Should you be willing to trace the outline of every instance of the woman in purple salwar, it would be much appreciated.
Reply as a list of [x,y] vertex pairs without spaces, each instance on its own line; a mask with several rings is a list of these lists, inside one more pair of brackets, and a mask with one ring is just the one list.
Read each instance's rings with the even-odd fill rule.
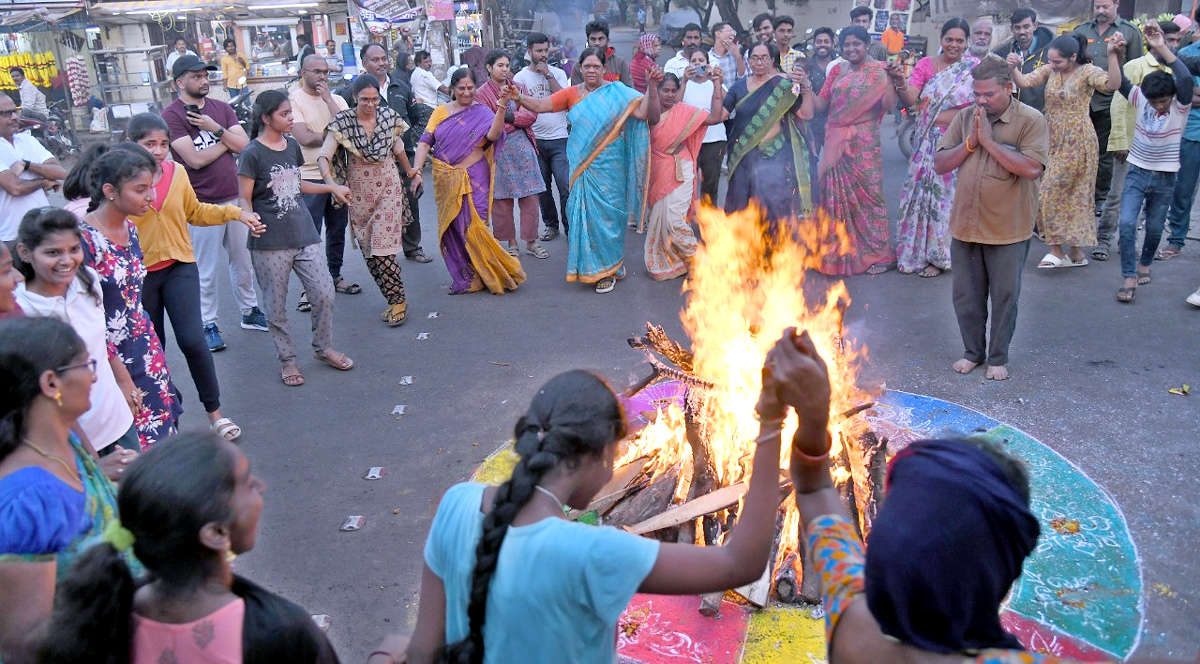
[[505,113],[503,105],[494,112],[476,101],[474,83],[465,69],[456,71],[450,82],[453,101],[434,110],[418,146],[410,177],[420,172],[427,157],[432,154],[434,191],[438,210],[439,243],[453,282],[451,292],[457,294],[487,289],[496,295],[515,288],[526,279],[520,263],[495,240],[487,224],[490,214],[495,146],[503,141]]

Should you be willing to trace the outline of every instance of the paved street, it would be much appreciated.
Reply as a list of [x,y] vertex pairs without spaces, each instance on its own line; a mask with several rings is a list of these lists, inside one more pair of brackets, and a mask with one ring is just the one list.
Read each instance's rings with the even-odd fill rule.
[[[244,428],[243,448],[269,487],[256,548],[237,562],[239,572],[333,621],[329,633],[345,662],[361,661],[387,631],[409,631],[415,618],[423,545],[440,494],[504,442],[538,385],[557,373],[576,366],[600,371],[620,386],[647,373],[624,340],[652,319],[680,338],[681,280],[659,284],[645,276],[641,236],[629,234],[626,247],[629,275],[610,295],[598,296],[589,287],[564,283],[566,238],[546,244],[551,259],[521,258],[529,279],[515,294],[449,296],[449,275],[440,259],[426,266],[403,261],[410,320],[397,330],[384,327],[378,315],[385,305],[356,249],[347,246],[345,276],[363,285],[362,295],[338,295],[334,346],[354,358],[358,367],[344,375],[300,353],[306,386],[284,387],[269,335],[238,329],[227,284],[221,284],[222,328],[229,348],[216,356],[225,412]],[[948,368],[962,351],[951,306],[949,276],[926,280],[893,272],[849,279],[848,332],[870,349],[862,380],[960,403],[1027,432],[1064,455],[1110,493],[1123,510],[1144,563],[1146,620],[1139,654],[1194,659],[1200,638],[1199,540],[1200,394],[1173,396],[1166,389],[1190,383],[1200,390],[1199,311],[1183,301],[1200,283],[1200,249],[1193,243],[1179,259],[1154,265],[1154,283],[1139,289],[1136,303],[1122,306],[1113,299],[1120,275],[1116,259],[1074,270],[1034,270],[1045,249],[1036,243],[1030,255],[1008,383],[985,382],[981,371],[961,377]],[[891,136],[894,124],[884,121],[886,190],[894,211],[907,167]],[[202,412],[173,339],[167,341],[185,403],[184,427],[203,426]],[[436,222],[431,186],[422,201],[426,252],[437,257]],[[298,348],[307,349],[309,316],[293,311],[292,325]],[[349,514],[367,517],[361,532],[337,532]],[[361,479],[370,466],[385,466],[387,475],[377,482]],[[635,35],[622,31],[614,41],[624,55]],[[396,405],[408,406],[400,419],[391,414]],[[413,375],[414,385],[400,386],[404,375]],[[294,279],[291,301],[300,294]]]

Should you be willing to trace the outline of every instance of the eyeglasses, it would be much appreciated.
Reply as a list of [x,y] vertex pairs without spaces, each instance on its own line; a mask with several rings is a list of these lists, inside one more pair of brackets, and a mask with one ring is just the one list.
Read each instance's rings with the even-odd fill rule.
[[373,98],[361,98],[357,100],[360,105],[378,105],[381,100],[378,96]]
[[98,364],[97,359],[88,359],[86,362],[59,367],[54,369],[55,373],[61,374],[73,369],[88,367],[91,373],[95,374]]
[[753,55],[749,57],[749,60],[754,61],[766,62],[771,60],[771,57],[768,55]]

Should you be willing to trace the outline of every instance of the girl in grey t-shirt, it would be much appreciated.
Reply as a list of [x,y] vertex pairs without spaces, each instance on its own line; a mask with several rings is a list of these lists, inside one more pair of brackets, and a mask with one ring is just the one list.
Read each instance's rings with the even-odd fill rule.
[[258,213],[267,230],[258,237],[251,237],[248,242],[253,266],[266,303],[266,314],[281,365],[281,379],[287,386],[301,386],[305,381],[296,363],[296,351],[291,338],[287,317],[287,290],[290,273],[294,271],[302,283],[312,305],[314,354],[317,360],[339,370],[349,371],[355,363],[344,354],[331,348],[334,295],[334,287],[316,229],[300,194],[330,193],[339,203],[346,204],[350,191],[348,187],[307,182],[301,178],[300,167],[303,160],[299,146],[288,134],[293,124],[290,102],[283,92],[272,90],[261,93],[256,100],[250,143],[241,155],[238,168],[239,206]]

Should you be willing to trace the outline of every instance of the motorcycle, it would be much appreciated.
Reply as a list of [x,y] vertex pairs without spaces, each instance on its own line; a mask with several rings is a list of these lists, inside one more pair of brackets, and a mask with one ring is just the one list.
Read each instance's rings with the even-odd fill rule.
[[65,102],[60,100],[49,105],[49,112],[44,120],[30,117],[20,117],[21,131],[30,131],[31,135],[35,138],[60,161],[79,153],[79,145],[75,133],[70,127],[64,116]]
[[252,122],[252,108],[251,93],[249,89],[245,88],[246,78],[241,76],[238,81],[239,85],[246,91],[230,99],[229,104],[233,109],[240,125],[245,132],[249,135],[250,129]]

